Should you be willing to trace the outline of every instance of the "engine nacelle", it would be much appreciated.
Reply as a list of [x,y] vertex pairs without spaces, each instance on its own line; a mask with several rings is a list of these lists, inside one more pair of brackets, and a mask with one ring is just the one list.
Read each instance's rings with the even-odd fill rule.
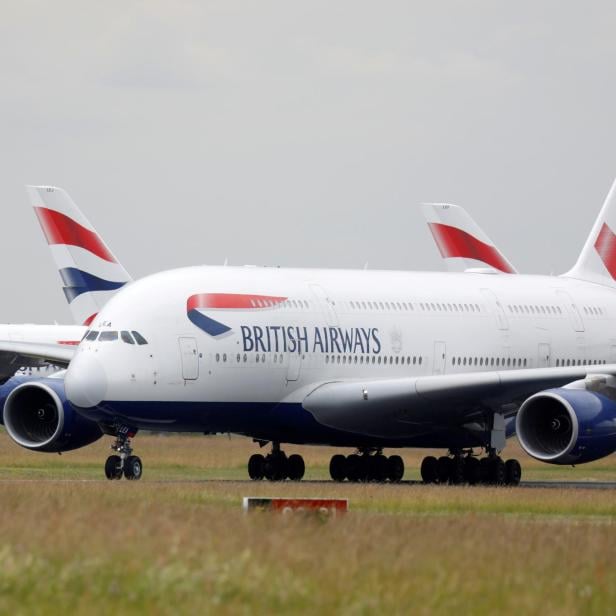
[[516,419],[516,433],[521,446],[529,455],[543,462],[564,465],[585,463],[602,458],[616,451],[616,402],[602,394],[584,389],[566,388],[558,388],[537,393],[526,400],[519,409]]
[[99,439],[103,433],[98,424],[81,416],[74,411],[65,397],[63,380],[48,378],[22,381],[18,380],[7,382],[3,388],[6,396],[3,408],[3,421],[9,436],[18,444],[27,449],[44,452],[61,452],[76,449],[90,444]]

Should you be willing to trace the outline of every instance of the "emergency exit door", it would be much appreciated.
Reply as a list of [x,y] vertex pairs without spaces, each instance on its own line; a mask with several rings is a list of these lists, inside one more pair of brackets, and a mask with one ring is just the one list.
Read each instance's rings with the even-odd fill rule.
[[199,375],[199,360],[196,339],[191,337],[180,337],[179,341],[182,369],[182,375],[184,380],[196,380]]

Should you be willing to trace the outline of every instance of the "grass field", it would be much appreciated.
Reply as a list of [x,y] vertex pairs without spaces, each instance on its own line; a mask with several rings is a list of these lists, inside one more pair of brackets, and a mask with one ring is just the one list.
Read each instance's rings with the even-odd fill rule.
[[[145,471],[141,483],[99,481],[110,438],[85,449],[60,456],[30,453],[17,447],[0,433],[0,614],[119,613],[251,613],[270,612],[370,614],[385,611],[392,613],[462,613],[600,614],[613,612],[616,601],[616,499],[611,491],[567,489],[429,487],[418,485],[338,485],[331,483],[266,484],[245,482],[245,462],[256,445],[237,437],[138,436],[135,440],[136,452],[144,459]],[[259,513],[246,515],[241,512],[241,497],[246,496],[337,496],[349,498],[351,512],[343,518],[327,522]],[[521,459],[527,479],[616,480],[615,457],[577,469],[543,466],[524,457],[514,445],[507,454]],[[288,452],[301,452],[307,460],[307,479],[325,479],[331,449],[287,447]],[[422,452],[404,452],[408,470],[406,478],[415,478]]]

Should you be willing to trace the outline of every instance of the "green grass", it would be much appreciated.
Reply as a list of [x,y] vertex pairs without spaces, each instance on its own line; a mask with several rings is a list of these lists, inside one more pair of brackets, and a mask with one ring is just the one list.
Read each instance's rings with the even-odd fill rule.
[[[63,457],[22,451],[0,434],[0,614],[119,614],[272,613],[416,614],[447,613],[603,614],[612,612],[616,599],[616,499],[611,491],[589,490],[316,483],[276,484],[245,482],[245,460],[257,447],[246,439],[138,436],[134,443],[146,466],[141,482],[100,480],[109,439]],[[241,498],[246,495],[347,497],[351,511],[345,517],[325,522],[309,518],[241,513]],[[527,476],[599,480],[616,478],[611,458],[585,468],[543,468],[526,459]],[[305,454],[311,478],[325,478],[331,449],[287,448]],[[416,472],[422,453],[404,452],[410,477]]]

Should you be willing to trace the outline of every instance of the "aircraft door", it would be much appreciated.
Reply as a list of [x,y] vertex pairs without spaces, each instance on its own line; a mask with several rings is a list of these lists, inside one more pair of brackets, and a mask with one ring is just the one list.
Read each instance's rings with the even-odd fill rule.
[[301,368],[302,354],[298,353],[291,353],[289,356],[289,361],[287,371],[287,382],[293,381],[297,381],[299,378]]
[[557,295],[564,305],[572,325],[576,332],[584,332],[585,330],[584,324],[580,313],[572,297],[564,290],[557,290]]
[[192,337],[181,337],[178,339],[180,352],[182,368],[182,375],[185,380],[196,380],[199,375],[199,359],[196,339]]
[[319,304],[324,312],[327,326],[338,326],[338,319],[335,308],[335,304],[322,287],[316,284],[310,284],[310,288],[312,292],[317,299]]
[[481,291],[491,312],[495,314],[497,325],[499,330],[509,330],[508,321],[503,307],[500,301],[494,292],[490,289],[484,288]]
[[441,341],[435,341],[434,346],[433,370],[433,374],[436,375],[444,374],[446,365],[446,343]]
[[551,348],[550,344],[546,343],[539,343],[538,348],[538,359],[537,366],[541,368],[550,367],[551,352]]

